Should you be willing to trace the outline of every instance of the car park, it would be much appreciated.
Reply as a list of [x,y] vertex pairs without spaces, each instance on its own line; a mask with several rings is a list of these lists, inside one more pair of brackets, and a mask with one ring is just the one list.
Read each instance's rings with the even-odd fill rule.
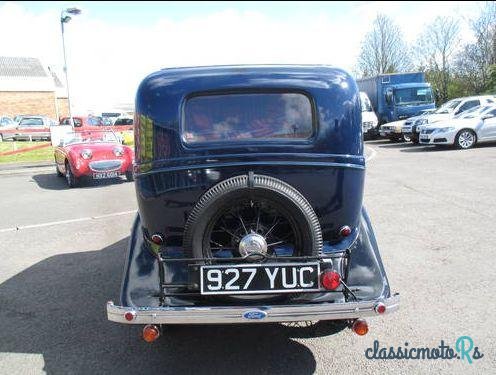
[[72,188],[78,186],[82,177],[86,177],[98,180],[118,177],[124,175],[129,182],[133,180],[132,168],[134,156],[133,150],[127,146],[121,145],[116,135],[111,131],[81,131],[67,133],[62,139],[59,145],[54,149],[54,157],[56,165],[56,171],[58,176],[65,176],[68,186]]
[[423,126],[420,135],[420,144],[447,145],[454,145],[459,148],[466,149],[473,147],[477,143],[496,141],[496,105],[486,105],[473,108],[456,116],[452,119],[446,120]]
[[143,338],[150,343],[159,337],[162,324],[213,324],[309,321],[320,320],[351,327],[355,333],[363,335],[369,330],[364,317],[393,312],[399,307],[399,296],[391,292],[368,215],[362,204],[365,170],[358,89],[354,80],[342,69],[320,66],[225,66],[165,69],[150,75],[140,84],[136,98],[136,159],[134,167],[139,211],[132,229],[123,278],[120,304],[107,303],[107,319],[119,323],[143,325]]
[[415,143],[419,138],[419,134],[423,126],[427,124],[431,124],[440,121],[452,118],[461,113],[477,106],[496,103],[496,101],[493,96],[488,95],[484,96],[475,96],[452,99],[431,113],[424,114],[414,120],[412,119],[407,120],[402,130],[405,138],[410,138]]

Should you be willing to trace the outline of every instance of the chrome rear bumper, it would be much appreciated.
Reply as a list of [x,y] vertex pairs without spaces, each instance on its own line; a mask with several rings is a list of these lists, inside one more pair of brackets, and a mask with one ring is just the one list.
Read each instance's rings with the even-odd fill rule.
[[[332,320],[353,319],[379,315],[376,311],[376,306],[381,303],[386,307],[385,314],[399,310],[399,295],[395,295],[389,298],[372,301],[337,303],[325,303],[297,305],[265,306],[233,306],[225,307],[220,306],[202,307],[132,307],[116,306],[111,300],[107,304],[107,314],[108,320],[120,323],[133,324],[228,324],[251,323],[266,323],[298,321]],[[131,312],[132,320],[126,320],[125,314]]]

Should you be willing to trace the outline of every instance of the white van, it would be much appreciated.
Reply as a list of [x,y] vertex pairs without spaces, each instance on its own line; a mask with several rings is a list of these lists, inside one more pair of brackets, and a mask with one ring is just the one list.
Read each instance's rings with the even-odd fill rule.
[[360,96],[362,111],[362,129],[364,137],[375,137],[378,133],[378,120],[376,115],[372,107],[370,100],[365,92],[360,92]]

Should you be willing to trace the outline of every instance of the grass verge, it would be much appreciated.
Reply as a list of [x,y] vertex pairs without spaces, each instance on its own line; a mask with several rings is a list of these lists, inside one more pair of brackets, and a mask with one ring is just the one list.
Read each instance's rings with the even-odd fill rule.
[[[10,163],[21,162],[25,163],[34,162],[49,161],[53,160],[53,146],[18,153],[11,155],[0,155],[0,163]],[[18,141],[6,141],[0,143],[0,154],[6,152],[12,151],[19,150],[26,148],[43,144],[47,144],[50,142],[40,142]]]

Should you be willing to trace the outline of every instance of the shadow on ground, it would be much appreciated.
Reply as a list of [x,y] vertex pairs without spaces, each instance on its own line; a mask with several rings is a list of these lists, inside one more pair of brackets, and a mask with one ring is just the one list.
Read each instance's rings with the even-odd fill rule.
[[118,300],[118,296],[127,240],[126,238],[100,251],[96,251],[58,255],[42,261],[0,284],[0,353],[39,353],[43,355],[46,374],[137,373],[262,373],[307,374],[315,372],[316,362],[311,350],[292,338],[306,336],[305,332],[278,325],[222,326],[192,326],[174,327],[154,344],[147,344],[139,338],[141,327],[116,324],[106,321],[105,304],[108,299]]
[[[50,190],[64,190],[69,189],[67,185],[66,181],[64,177],[58,177],[55,172],[52,174],[48,173],[35,175],[31,178],[37,183],[40,188]],[[104,187],[109,185],[126,183],[127,182],[123,177],[117,178],[98,180],[94,180],[90,178],[85,178],[81,179],[77,189],[92,188]]]

